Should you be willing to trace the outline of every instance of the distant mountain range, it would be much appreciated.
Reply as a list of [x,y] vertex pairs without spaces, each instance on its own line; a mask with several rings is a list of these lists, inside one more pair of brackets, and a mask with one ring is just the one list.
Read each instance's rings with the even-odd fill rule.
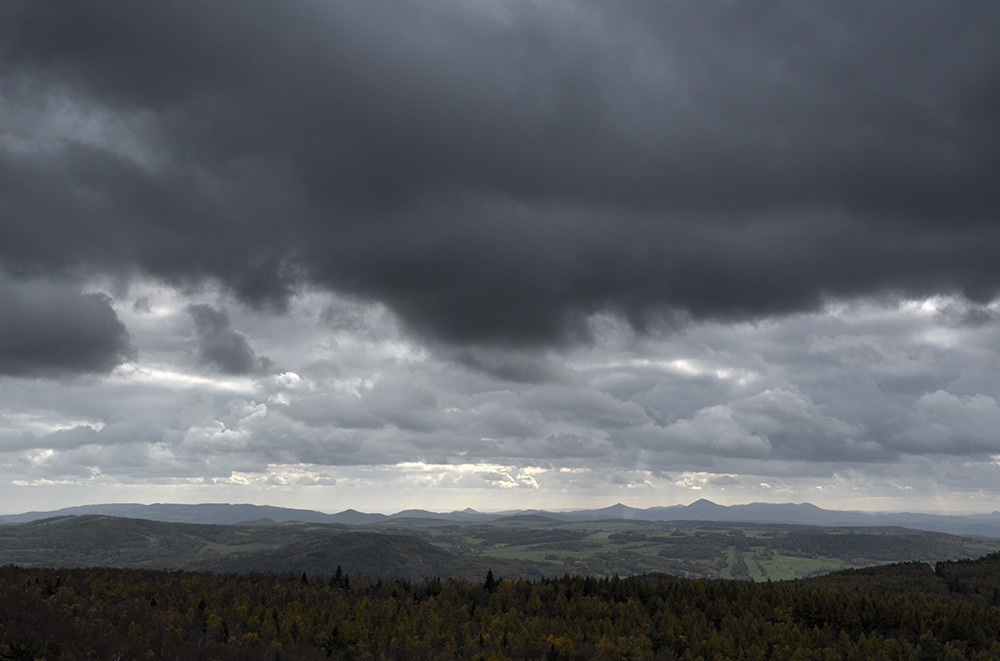
[[349,509],[333,514],[312,510],[245,504],[105,504],[78,506],[49,511],[0,516],[0,524],[26,522],[59,516],[92,514],[144,519],[167,522],[219,524],[286,522],[329,523],[363,526],[389,523],[395,520],[431,519],[469,523],[498,521],[505,518],[544,517],[558,521],[638,520],[653,521],[703,521],[805,525],[835,527],[898,527],[962,535],[1000,537],[1000,512],[971,515],[948,515],[917,513],[874,513],[851,511],[825,510],[809,503],[795,504],[752,503],[743,505],[723,506],[701,498],[691,504],[641,509],[619,504],[599,509],[556,512],[541,510],[526,510],[486,513],[470,509],[442,513],[416,509],[404,510],[391,515],[361,512]]

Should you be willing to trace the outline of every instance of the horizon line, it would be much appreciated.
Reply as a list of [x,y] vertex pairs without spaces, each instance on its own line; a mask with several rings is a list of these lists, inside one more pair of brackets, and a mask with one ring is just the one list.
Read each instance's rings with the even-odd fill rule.
[[441,515],[466,512],[488,515],[512,515],[534,512],[547,512],[555,514],[570,514],[576,512],[595,511],[621,507],[642,512],[656,509],[687,508],[701,502],[725,509],[755,505],[786,506],[810,506],[828,512],[854,513],[871,515],[886,514],[913,514],[939,516],[987,516],[1000,513],[997,509],[988,511],[950,510],[929,511],[925,510],[904,510],[827,509],[807,501],[798,502],[784,501],[780,502],[760,501],[723,505],[706,498],[699,498],[687,504],[677,503],[670,505],[655,505],[647,507],[637,507],[618,502],[607,506],[569,509],[562,508],[556,509],[526,508],[522,509],[482,510],[469,507],[444,511],[428,509],[417,507],[405,508],[392,512],[384,511],[366,511],[351,507],[335,511],[246,502],[228,502],[210,501],[194,503],[176,502],[98,502],[60,507],[53,509],[39,509],[2,513],[0,517],[17,516],[41,513],[52,513],[66,510],[91,507],[126,506],[154,507],[159,505],[195,507],[208,505],[264,507],[295,511],[312,512],[333,516],[351,511],[366,515],[380,515],[390,517],[409,511],[418,511]]

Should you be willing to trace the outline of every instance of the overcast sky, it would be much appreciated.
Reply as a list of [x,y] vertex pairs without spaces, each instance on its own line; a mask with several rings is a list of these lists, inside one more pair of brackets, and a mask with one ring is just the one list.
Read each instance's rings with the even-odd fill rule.
[[645,2],[481,0],[103,1],[7,0],[0,5],[0,510],[15,512],[97,502],[246,502],[337,510],[564,508],[687,503],[702,497],[722,503],[807,501],[838,509],[992,511],[1000,504],[1000,4],[920,2]]

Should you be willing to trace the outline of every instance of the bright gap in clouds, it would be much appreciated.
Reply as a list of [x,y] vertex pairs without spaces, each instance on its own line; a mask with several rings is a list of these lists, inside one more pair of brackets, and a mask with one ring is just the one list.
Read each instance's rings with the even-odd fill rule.
[[594,319],[592,342],[566,350],[455,350],[416,342],[383,306],[314,292],[299,296],[285,315],[251,310],[207,289],[196,298],[168,287],[135,286],[114,301],[132,335],[137,355],[108,378],[58,381],[3,380],[0,468],[7,511],[100,501],[254,502],[338,511],[349,507],[368,511],[603,507],[618,502],[640,507],[686,503],[702,497],[721,503],[808,501],[827,508],[871,510],[990,510],[1000,491],[997,326],[974,321],[996,313],[996,305],[974,309],[959,299],[832,305],[819,312],[735,325],[704,323],[638,334],[612,315]]

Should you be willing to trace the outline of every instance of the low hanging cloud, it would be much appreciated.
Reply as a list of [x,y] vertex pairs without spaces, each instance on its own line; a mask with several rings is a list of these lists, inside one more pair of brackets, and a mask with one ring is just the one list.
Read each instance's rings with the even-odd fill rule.
[[205,304],[194,304],[187,308],[194,322],[198,346],[198,358],[201,363],[212,367],[225,374],[234,375],[245,375],[265,372],[273,366],[267,357],[258,357],[254,351],[245,335],[233,329],[228,312],[224,309],[217,309]]
[[[64,271],[81,265],[122,276],[139,273],[174,283],[221,282],[250,305],[284,310],[295,293],[317,287],[383,303],[425,339],[463,347],[543,347],[589,340],[591,314],[610,310],[641,330],[667,319],[755,319],[818,309],[828,297],[953,294],[983,303],[1000,292],[999,244],[1000,119],[996,94],[1000,52],[993,28],[1000,20],[1000,6],[983,3],[965,12],[936,3],[800,7],[800,3],[608,5],[600,2],[494,3],[441,2],[297,3],[152,0],[122,10],[117,4],[14,0],[0,5],[0,213],[0,268]],[[469,353],[470,360],[516,379],[540,378],[522,365]]]
[[47,378],[68,377],[107,373],[135,356],[136,351],[129,333],[112,306],[112,300],[105,295],[81,292],[73,286],[57,282],[14,282],[0,278],[0,375],[20,377]]

